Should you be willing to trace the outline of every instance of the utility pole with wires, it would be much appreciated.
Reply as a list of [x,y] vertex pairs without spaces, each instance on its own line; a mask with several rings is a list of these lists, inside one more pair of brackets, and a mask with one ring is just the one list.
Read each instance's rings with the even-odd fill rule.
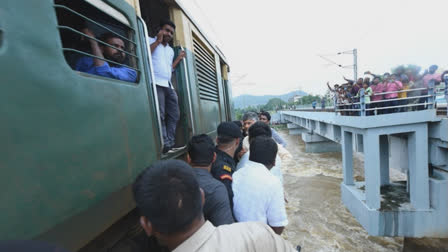
[[[317,55],[328,62],[333,65],[335,65],[341,68],[353,68],[354,76],[354,81],[356,81],[358,76],[357,69],[358,65],[357,60],[358,53],[356,47],[355,49],[341,52],[336,53],[338,54],[322,55]],[[326,57],[326,56],[337,55],[341,55],[343,54],[353,54],[353,65],[345,65],[345,66],[334,61]]]

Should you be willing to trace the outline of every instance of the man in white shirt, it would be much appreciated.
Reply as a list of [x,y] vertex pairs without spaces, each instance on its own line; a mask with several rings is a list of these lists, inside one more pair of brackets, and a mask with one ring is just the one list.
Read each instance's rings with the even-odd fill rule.
[[171,77],[172,73],[181,60],[185,57],[185,51],[180,52],[177,58],[173,62],[174,56],[174,51],[169,44],[173,38],[175,28],[175,24],[169,20],[162,20],[160,24],[161,29],[160,30],[155,38],[148,37],[148,40],[150,45],[155,82],[157,89],[158,100],[161,120],[164,145],[163,150],[164,154],[174,147],[175,143],[175,138],[176,126],[180,116],[178,104],[178,97],[171,83]]
[[[261,136],[272,137],[272,132],[269,126],[260,121],[255,123],[249,128],[248,132],[248,136],[244,139],[243,148],[247,151],[241,158],[236,167],[235,172],[248,164],[249,160],[250,152],[249,153],[250,145],[250,141],[255,138]],[[279,149],[278,149],[275,161],[275,165],[269,171],[275,176],[283,183],[283,177],[281,169],[281,159],[278,154],[281,147],[281,145],[277,145]]]
[[270,137],[259,136],[252,140],[250,146],[250,153],[249,160],[246,165],[234,173],[232,187],[234,195],[233,201],[234,203],[234,215],[237,221],[241,222],[252,221],[258,221],[268,224],[277,234],[281,234],[288,222],[285,207],[283,188],[281,182],[269,170],[275,166],[275,160],[278,148],[276,142]]

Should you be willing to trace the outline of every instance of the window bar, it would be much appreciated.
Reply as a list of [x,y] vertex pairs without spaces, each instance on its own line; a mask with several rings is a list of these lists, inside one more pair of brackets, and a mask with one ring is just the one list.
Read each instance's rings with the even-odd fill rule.
[[134,41],[130,40],[127,38],[117,33],[110,29],[83,15],[63,5],[55,4],[54,6],[57,8],[65,9],[66,10],[96,25],[112,33],[129,42],[135,45],[137,45]]
[[102,58],[85,52],[70,48],[62,48],[64,52],[65,51],[69,51],[78,53],[87,56],[95,58],[111,63],[124,67],[126,67],[134,70],[138,72],[140,72],[140,70],[136,68],[132,67],[129,66],[124,64],[118,63],[114,61]]
[[56,26],[60,29],[69,30],[80,35],[94,40],[98,42],[111,48],[115,49],[128,55],[138,59],[138,56],[129,52],[122,50],[111,45],[98,39],[94,37],[89,36],[77,30],[72,28],[73,27],[65,26]]

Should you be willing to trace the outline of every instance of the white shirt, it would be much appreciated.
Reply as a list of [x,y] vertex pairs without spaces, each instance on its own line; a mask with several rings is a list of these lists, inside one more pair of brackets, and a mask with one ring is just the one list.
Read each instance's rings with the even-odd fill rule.
[[[167,44],[165,47],[163,44],[159,44],[152,53],[152,61],[153,69],[155,80],[156,85],[164,87],[173,87],[170,85],[172,72],[172,67],[174,56],[174,50]],[[148,41],[149,45],[150,45],[156,41],[156,38],[148,37]]]
[[246,165],[232,175],[233,179],[232,188],[234,195],[233,199],[234,207],[234,216],[238,222],[257,221],[265,223],[273,227],[279,227],[286,226],[288,223],[285,207],[283,188],[279,180],[262,164],[247,160]]
[[[281,160],[279,156],[277,154],[276,158],[275,162],[276,162],[274,167],[272,167],[270,171],[273,175],[279,179],[282,185],[283,185],[283,176],[281,168]],[[249,160],[250,152],[251,151],[248,151],[242,156],[237,165],[235,171],[237,171],[246,165]]]

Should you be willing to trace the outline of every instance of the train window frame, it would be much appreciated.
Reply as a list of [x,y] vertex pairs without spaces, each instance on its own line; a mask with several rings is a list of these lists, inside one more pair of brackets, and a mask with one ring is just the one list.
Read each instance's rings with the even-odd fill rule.
[[[89,11],[101,13],[102,17],[89,17],[85,14],[71,8],[69,4],[63,0],[54,0],[55,13],[57,17],[57,27],[61,41],[61,48],[64,55],[65,62],[71,70],[80,75],[85,77],[117,82],[125,84],[139,85],[142,78],[141,59],[138,55],[138,39],[136,29],[132,27],[130,22],[125,14],[107,3],[97,0],[88,0],[82,1],[83,6],[79,6]],[[70,63],[66,53],[71,53],[78,56],[78,60],[85,56],[93,58],[97,58],[108,63],[131,69],[135,71],[137,76],[135,81],[128,81],[89,73],[76,70],[73,63]],[[94,55],[88,52],[73,48],[64,44],[64,36],[63,32],[72,32],[72,35],[79,36],[87,41],[89,39],[94,40],[99,44],[120,51],[126,55],[128,63],[121,63]],[[80,20],[85,21],[84,25],[89,29],[93,26],[98,30],[102,31],[99,36],[92,37],[73,27],[62,23],[58,12],[62,10],[66,11]],[[110,33],[119,38],[125,43],[125,48],[122,50],[97,38],[107,33]],[[101,18],[114,22],[115,28],[110,24],[101,23]],[[123,35],[118,32],[113,30],[119,30]],[[78,43],[80,45],[81,39]]]

